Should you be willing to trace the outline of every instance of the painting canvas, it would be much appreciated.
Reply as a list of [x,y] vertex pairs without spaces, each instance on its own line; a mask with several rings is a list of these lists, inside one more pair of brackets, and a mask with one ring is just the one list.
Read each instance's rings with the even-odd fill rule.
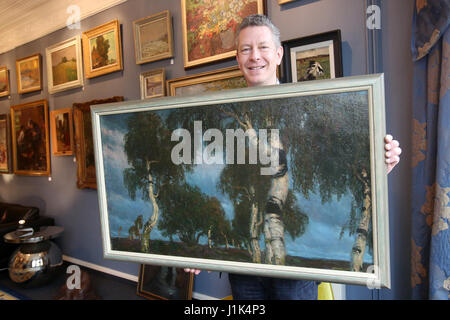
[[184,77],[168,80],[167,83],[169,95],[175,96],[176,95],[190,95],[229,89],[233,89],[246,87],[247,85],[242,73],[237,66],[235,67],[231,67]]
[[53,93],[78,87],[82,86],[84,82],[83,79],[82,63],[81,48],[81,39],[79,35],[75,37],[52,46],[46,49],[47,73],[49,93]]
[[93,189],[97,189],[96,180],[96,173],[94,153],[91,116],[90,109],[92,105],[123,101],[123,96],[116,96],[111,98],[94,100],[82,103],[73,103],[73,112],[75,132],[75,148],[77,164],[77,187],[81,189],[88,188]]
[[138,295],[145,297],[152,300],[189,300],[192,298],[193,280],[193,274],[187,273],[182,269],[173,267],[146,265],[140,265],[137,291]]
[[332,79],[342,76],[341,40],[339,30],[333,31],[291,40],[283,41],[284,55],[283,60],[284,82],[295,82],[315,80]]
[[182,16],[183,38],[184,66],[186,68],[206,63],[234,57],[236,52],[235,44],[237,28],[245,17],[252,14],[260,14],[264,13],[264,9],[263,0],[236,0],[226,1],[182,0]]
[[94,140],[104,254],[106,258],[160,265],[288,278],[309,279],[367,285],[368,281],[389,288],[389,244],[386,171],[383,154],[384,120],[383,75],[376,75],[254,88],[238,89],[153,100],[130,102],[109,107],[96,106],[92,108]]
[[17,60],[16,61],[16,69],[17,77],[18,93],[25,93],[30,92],[37,91],[42,89],[42,82],[41,59],[41,54],[35,54],[35,55]]
[[153,98],[163,96],[165,95],[165,73],[164,69],[158,69],[145,72],[140,75],[141,95],[141,99]]
[[0,97],[8,96],[10,94],[9,77],[9,72],[7,68],[8,67],[0,67]]
[[49,133],[48,118],[48,104],[46,99],[20,105],[11,106],[11,116],[14,168],[14,174],[33,175],[50,175]]
[[91,78],[109,73],[120,70],[122,70],[122,52],[121,43],[120,28],[118,20],[113,20],[83,33],[83,55],[85,67],[85,73],[87,78]]
[[10,140],[10,127],[9,116],[6,114],[1,114],[0,117],[0,173],[7,173],[11,172],[11,149]]
[[51,111],[50,118],[51,126],[52,148],[52,153],[57,156],[64,155],[72,155],[73,153],[74,138],[73,135],[73,125],[72,108],[65,108],[63,109]]
[[170,13],[167,10],[162,12],[133,22],[135,45],[136,63],[140,64],[159,60],[172,57],[173,55],[173,47],[172,24]]

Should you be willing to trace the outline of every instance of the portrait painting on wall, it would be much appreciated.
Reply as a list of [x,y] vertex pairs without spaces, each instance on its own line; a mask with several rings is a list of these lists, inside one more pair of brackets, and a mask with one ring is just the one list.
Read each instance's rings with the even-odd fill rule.
[[172,57],[173,55],[173,47],[172,24],[170,12],[166,10],[162,12],[133,22],[135,47],[136,63],[141,64]]
[[16,60],[16,68],[17,78],[18,94],[26,93],[41,90],[42,88],[42,81],[41,58],[41,54],[36,54],[31,56],[24,58]]
[[122,58],[122,50],[121,43],[120,26],[118,20],[114,20],[82,33],[83,51],[83,55],[86,78],[91,78],[106,74],[123,69]]
[[50,116],[51,131],[52,149],[52,154],[56,156],[69,155],[73,154],[74,137],[73,136],[73,125],[72,108],[65,108],[63,109],[51,111]]
[[0,66],[0,97],[8,96],[10,94],[9,75],[9,70],[4,66]]
[[48,122],[48,104],[46,99],[20,105],[11,106],[11,119],[13,150],[14,173],[26,175],[50,175],[49,129]]
[[82,60],[81,49],[81,39],[79,35],[75,37],[67,40],[47,48],[46,49],[47,74],[48,82],[48,89],[50,93],[53,93],[78,87],[82,86],[84,82],[83,79]]
[[237,28],[245,17],[252,14],[260,14],[264,13],[264,0],[232,0],[228,1],[182,0],[182,18],[183,40],[184,66],[186,68],[234,57],[236,53],[236,49],[235,45]]

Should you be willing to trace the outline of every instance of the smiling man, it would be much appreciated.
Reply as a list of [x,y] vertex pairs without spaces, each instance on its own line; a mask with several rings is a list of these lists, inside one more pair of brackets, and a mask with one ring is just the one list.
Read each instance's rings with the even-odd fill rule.
[[277,80],[276,73],[277,67],[281,62],[283,55],[283,50],[279,38],[279,34],[272,37],[272,32],[268,26],[251,26],[245,27],[244,22],[239,33],[237,53],[236,59],[249,87],[276,84]]
[[[236,59],[249,87],[279,84],[276,74],[277,67],[281,62],[283,55],[279,31],[265,15],[252,15],[245,18],[241,24],[238,33],[237,54]],[[228,274],[234,300],[245,300],[249,299],[256,300],[276,299],[289,300],[317,300],[317,282],[312,281],[281,279],[265,277],[234,274]],[[387,174],[400,162],[399,156],[401,152],[398,141],[393,139],[392,135],[386,135],[385,140],[385,156]],[[197,275],[201,270],[191,269],[185,269],[186,272],[193,272]]]

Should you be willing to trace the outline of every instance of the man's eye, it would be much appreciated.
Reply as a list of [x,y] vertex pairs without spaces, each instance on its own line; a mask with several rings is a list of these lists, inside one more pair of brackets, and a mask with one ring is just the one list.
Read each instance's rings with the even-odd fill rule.
[[250,52],[250,48],[244,48],[240,50],[241,53],[248,54]]

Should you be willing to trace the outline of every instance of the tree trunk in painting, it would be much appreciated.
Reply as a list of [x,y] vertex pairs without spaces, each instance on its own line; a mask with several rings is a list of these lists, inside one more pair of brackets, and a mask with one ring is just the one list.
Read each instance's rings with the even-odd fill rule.
[[371,192],[368,179],[366,170],[363,168],[362,174],[357,176],[364,185],[364,207],[361,216],[358,228],[356,231],[356,239],[354,244],[352,248],[352,258],[351,267],[352,271],[360,272],[362,271],[364,254],[367,243],[368,234],[371,217]]
[[148,189],[148,193],[153,207],[153,211],[152,215],[149,220],[145,223],[142,235],[142,252],[150,252],[150,234],[152,230],[155,226],[158,220],[159,214],[159,207],[156,201],[157,195],[154,191],[154,184],[152,175],[150,173],[150,161],[146,161],[147,172],[149,172],[148,177],[149,184]]
[[[251,248],[250,252],[252,257],[252,261],[256,263],[262,263],[261,256],[261,249],[259,243],[259,229],[263,222],[259,210],[258,206],[256,202],[252,201],[251,209],[250,228]],[[255,190],[252,185],[250,188],[250,197],[254,199]]]

